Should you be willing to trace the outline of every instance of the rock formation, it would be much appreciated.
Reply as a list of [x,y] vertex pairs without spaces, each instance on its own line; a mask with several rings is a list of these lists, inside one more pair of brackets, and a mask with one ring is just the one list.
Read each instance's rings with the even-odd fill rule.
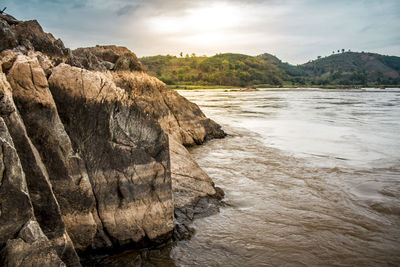
[[63,46],[62,41],[43,31],[36,21],[19,21],[8,15],[0,15],[0,253],[0,264],[6,266],[46,265],[57,266],[80,266],[77,252],[82,255],[97,250],[149,245],[163,242],[171,237],[175,229],[176,238],[188,237],[187,224],[196,214],[210,208],[214,199],[221,196],[221,192],[191,157],[185,146],[198,145],[210,138],[221,138],[225,135],[218,124],[205,117],[197,105],[191,103],[157,79],[146,74],[136,55],[124,47],[110,46],[99,46],[71,51]]

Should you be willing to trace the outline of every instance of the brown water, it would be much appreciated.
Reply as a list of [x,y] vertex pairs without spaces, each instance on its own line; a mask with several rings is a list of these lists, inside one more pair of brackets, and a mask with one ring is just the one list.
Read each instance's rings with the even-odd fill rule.
[[228,92],[224,90],[210,90],[178,91],[183,95],[200,106],[207,116],[221,124],[229,136],[224,139],[210,141],[204,145],[190,150],[193,156],[219,187],[224,188],[226,207],[222,208],[220,213],[194,222],[196,233],[191,240],[181,241],[170,247],[146,252],[139,257],[135,251],[103,262],[104,265],[187,266],[400,266],[400,89],[334,90],[264,89],[256,92]]
[[221,90],[179,91],[185,97],[198,104],[207,115],[222,125],[230,136],[222,140],[214,140],[191,151],[193,156],[205,170],[226,193],[225,201],[228,205],[219,214],[194,221],[196,234],[191,240],[178,242],[169,254],[177,265],[228,266],[308,266],[312,265],[369,266],[400,266],[400,89],[334,90],[283,90],[265,89],[257,92],[228,92]]

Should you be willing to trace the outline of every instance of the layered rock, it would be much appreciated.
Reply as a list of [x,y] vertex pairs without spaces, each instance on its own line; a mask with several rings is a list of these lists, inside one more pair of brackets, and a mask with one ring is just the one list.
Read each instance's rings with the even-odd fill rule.
[[[1,154],[0,175],[1,180],[0,195],[1,202],[0,225],[0,261],[3,266],[33,266],[30,264],[63,265],[61,259],[70,266],[79,265],[79,260],[76,254],[72,243],[66,231],[59,211],[59,207],[53,193],[45,170],[35,149],[29,139],[11,98],[10,86],[6,80],[4,74],[0,72],[0,115],[0,132]],[[42,232],[42,228],[46,231],[46,235]]]
[[115,86],[109,73],[92,72],[64,64],[61,64],[54,69],[49,79],[50,87],[56,102],[62,120],[75,148],[82,156],[85,162],[92,185],[97,203],[97,209],[105,231],[110,239],[121,245],[133,242],[138,242],[145,238],[153,241],[170,233],[173,228],[173,204],[171,188],[168,141],[167,136],[162,130],[157,123],[135,104],[135,100],[123,90]]
[[84,163],[80,157],[72,148],[71,142],[58,115],[57,109],[49,88],[45,74],[35,54],[29,56],[15,55],[14,65],[8,72],[7,78],[13,89],[13,98],[23,119],[28,135],[38,151],[48,173],[51,184],[61,209],[64,222],[76,248],[85,248],[92,244],[97,231],[102,232],[97,226],[97,212],[95,208],[95,200]]
[[134,53],[123,47],[107,46],[79,49],[72,52],[50,34],[44,33],[37,21],[21,22],[9,16],[0,15],[0,140],[1,144],[0,185],[0,262],[7,266],[34,264],[79,266],[76,251],[86,253],[91,250],[160,243],[171,237],[176,223],[179,229],[203,209],[209,209],[209,200],[221,196],[212,181],[190,156],[185,147],[202,143],[209,138],[223,137],[224,133],[216,123],[205,117],[198,107],[167,87],[164,83],[144,73],[140,62]]

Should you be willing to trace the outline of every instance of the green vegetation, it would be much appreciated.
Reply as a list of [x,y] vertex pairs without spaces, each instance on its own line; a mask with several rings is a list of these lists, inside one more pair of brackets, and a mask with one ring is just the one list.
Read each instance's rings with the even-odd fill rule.
[[244,86],[252,84],[259,84],[282,85],[283,81],[288,78],[285,72],[278,66],[280,61],[276,58],[270,55],[264,55],[259,57],[255,57],[239,54],[219,54],[212,57],[202,56],[198,57],[194,55],[179,58],[174,56],[158,56],[141,58],[142,63],[147,67],[149,73],[157,77],[161,80],[170,85],[214,85],[237,86]]
[[320,57],[305,64],[296,66],[288,64],[269,54],[263,54],[255,57],[241,54],[218,54],[212,57],[180,54],[180,57],[168,55],[162,56],[145,57],[141,59],[148,72],[162,80],[172,88],[188,89],[195,88],[226,88],[230,86],[281,87],[291,87],[306,86],[315,87],[320,86],[328,88],[337,87],[343,88],[369,86],[400,86],[400,57],[367,53],[345,52],[343,48],[336,53],[326,57]]
[[400,57],[385,56],[377,54],[368,53],[343,52],[340,54],[336,54],[307,63],[300,66],[299,67],[302,73],[302,78],[304,78],[306,83],[317,85],[356,85],[367,86],[400,85],[400,77],[399,73],[400,69]]

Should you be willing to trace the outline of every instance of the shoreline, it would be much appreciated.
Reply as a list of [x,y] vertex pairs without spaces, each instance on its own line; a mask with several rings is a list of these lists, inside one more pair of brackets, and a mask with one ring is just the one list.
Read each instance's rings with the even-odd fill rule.
[[168,85],[167,83],[168,88],[175,90],[197,90],[202,89],[200,90],[207,89],[211,90],[220,89],[230,89],[246,91],[246,90],[250,91],[251,90],[264,88],[285,89],[341,89],[346,90],[357,89],[370,88],[381,89],[383,90],[387,88],[400,88],[400,85],[387,85],[365,86],[361,86],[354,85],[356,86],[338,85],[321,85],[299,86],[280,86],[266,85],[268,84],[262,85],[247,86],[241,87],[242,86],[221,85]]

